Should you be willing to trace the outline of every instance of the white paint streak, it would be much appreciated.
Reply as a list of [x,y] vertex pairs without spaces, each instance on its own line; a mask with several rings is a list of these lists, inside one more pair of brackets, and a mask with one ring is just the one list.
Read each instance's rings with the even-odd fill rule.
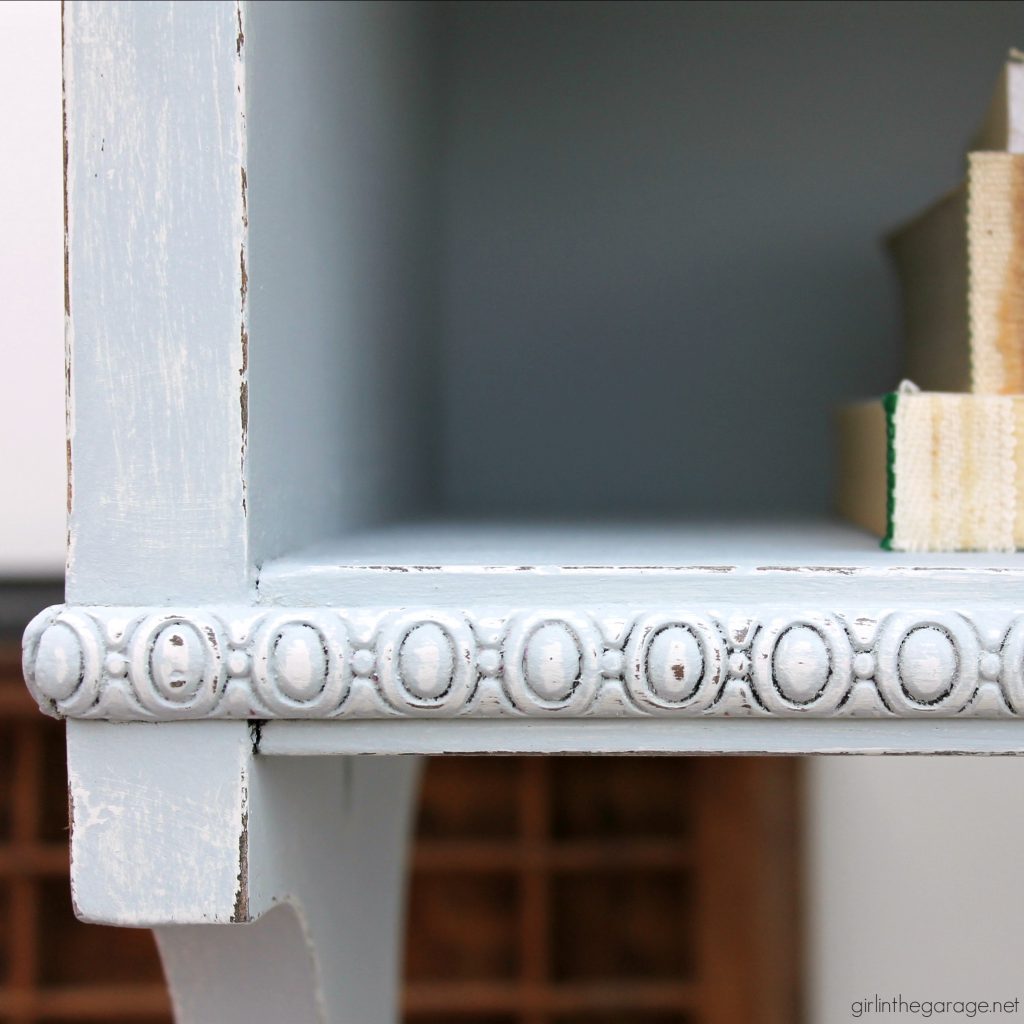
[[148,593],[158,598],[243,595],[249,588],[242,471],[243,430],[239,395],[242,354],[241,286],[243,117],[235,3],[125,4],[91,0],[67,6],[65,14],[69,177],[69,242],[74,479],[68,593],[100,600]]
[[[279,647],[284,647],[284,654],[281,669],[283,675],[293,689],[298,692],[308,690],[314,677],[314,667],[310,649],[302,636],[293,636],[282,641]],[[326,670],[325,664],[322,671]]]
[[247,809],[246,768],[251,748],[246,724],[233,722],[226,729],[204,723],[192,735],[199,741],[185,753],[178,742],[184,734],[150,725],[135,729],[98,723],[99,728],[68,727],[69,781],[72,804],[73,893],[77,912],[86,920],[134,926],[170,922],[230,921],[234,915],[239,883],[239,842]]

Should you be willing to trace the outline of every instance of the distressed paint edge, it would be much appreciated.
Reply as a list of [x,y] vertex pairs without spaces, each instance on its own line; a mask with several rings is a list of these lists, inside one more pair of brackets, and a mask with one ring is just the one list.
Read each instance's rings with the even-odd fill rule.
[[[198,722],[179,724],[70,721],[67,728],[72,904],[76,916],[85,922],[133,927],[248,923],[263,915],[270,905],[253,907],[250,897],[252,874],[249,854],[252,793],[251,777],[254,752],[245,722]],[[158,856],[154,851],[177,851],[181,856]],[[181,759],[182,743],[192,750],[189,758]],[[187,844],[180,843],[184,826],[191,838]],[[142,849],[153,849],[154,855],[140,856]]]
[[776,719],[770,721],[718,718],[701,720],[639,720],[532,721],[526,730],[518,723],[498,720],[434,722],[427,730],[408,720],[351,722],[342,727],[323,721],[277,721],[266,724],[264,756],[271,757],[507,755],[766,756],[820,755],[843,756],[1015,756],[1024,755],[1024,734],[1017,722],[982,720],[806,720]]
[[245,52],[245,0],[234,0],[237,23],[235,75],[236,79],[236,116],[239,145],[238,163],[240,173],[237,216],[240,229],[239,252],[239,316],[240,326],[239,347],[241,364],[239,368],[239,398],[241,429],[240,448],[240,465],[243,520],[246,524],[246,561],[249,567],[250,583],[255,586],[256,567],[252,563],[251,545],[248,535],[248,491],[249,477],[248,454],[249,406],[249,371],[248,348],[249,344],[247,256],[249,240],[248,191],[247,168],[248,152],[247,99],[247,70]]
[[[238,305],[231,339],[230,368],[238,373],[239,437],[232,439],[231,448],[238,448],[240,529],[238,553],[209,597],[214,600],[244,600],[254,591],[258,567],[254,564],[248,521],[249,483],[248,460],[248,343],[249,337],[247,251],[248,247],[247,160],[248,148],[245,31],[247,0],[218,0],[218,4],[233,13],[237,30],[231,42],[233,69],[226,72],[234,77],[235,175],[240,187],[236,190],[232,240],[238,243],[232,268]],[[67,510],[65,575],[67,591],[92,599],[92,566],[87,579],[78,567],[75,521],[76,496],[86,493],[75,474],[75,447],[78,419],[75,391],[76,336],[72,307],[75,276],[76,164],[75,154],[76,124],[73,99],[75,95],[75,19],[77,2],[61,1],[62,140],[64,225],[65,399],[67,483]],[[205,588],[202,581],[177,588],[168,596],[173,599],[194,593],[197,600]],[[97,600],[107,600],[110,587],[101,585]]]
[[436,607],[371,609],[222,607],[193,609],[53,606],[36,616],[24,632],[23,665],[26,682],[42,711],[59,718],[123,721],[242,720],[255,723],[253,745],[262,743],[262,722],[278,719],[366,720],[371,719],[508,719],[731,718],[1011,719],[1024,717],[1024,610],[992,604],[969,615],[948,608],[811,610],[765,604],[707,609],[629,606],[453,609]]
[[74,442],[74,397],[73,374],[74,327],[71,315],[71,292],[72,258],[70,241],[72,212],[70,198],[72,169],[69,160],[68,81],[73,78],[72,51],[68,43],[67,19],[69,15],[67,0],[61,0],[60,11],[61,33],[61,91],[63,172],[62,177],[63,211],[64,289],[65,444],[66,475],[65,576],[73,570],[73,544],[72,521],[74,494],[73,446]]

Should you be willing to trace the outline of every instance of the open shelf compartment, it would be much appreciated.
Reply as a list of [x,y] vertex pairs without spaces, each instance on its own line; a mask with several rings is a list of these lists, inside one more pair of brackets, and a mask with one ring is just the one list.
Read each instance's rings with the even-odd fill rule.
[[[346,720],[348,746],[477,749],[498,729],[495,749],[806,749],[832,749],[828,731],[913,726],[886,749],[1005,749],[1024,705],[1024,556],[888,554],[866,533],[830,522],[831,411],[842,400],[890,391],[901,372],[896,295],[876,235],[960,177],[962,150],[992,83],[958,63],[963,34],[951,22],[948,53],[918,46],[918,20],[867,5],[822,18],[736,5],[260,4],[184,7],[171,27],[151,21],[143,4],[116,7],[137,65],[162,84],[155,92],[75,87],[115,71],[77,6],[65,16],[74,73],[67,97],[72,419],[68,607],[43,613],[25,640],[29,682],[44,709],[73,718],[249,718],[279,737],[287,719]],[[161,135],[163,96],[174,94],[174,146]],[[1001,41],[1008,30],[993,13],[985,30]],[[130,114],[140,136],[129,143],[119,127]],[[77,687],[59,668],[81,664]]]

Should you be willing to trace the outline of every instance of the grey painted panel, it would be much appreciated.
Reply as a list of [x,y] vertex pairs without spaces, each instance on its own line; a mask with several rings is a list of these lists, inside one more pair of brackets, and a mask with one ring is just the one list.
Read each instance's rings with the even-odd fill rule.
[[750,514],[784,510],[815,513],[828,502],[831,408],[840,400],[888,391],[898,382],[901,364],[895,284],[879,243],[880,234],[958,182],[964,147],[984,110],[1008,46],[1024,37],[1024,6],[999,3],[602,3],[446,3],[443,240],[444,425],[443,496],[445,510],[455,515]]
[[68,4],[65,11],[68,224],[71,506],[67,590],[70,601],[213,600],[242,596],[248,589],[242,453],[244,436],[241,265],[243,132],[238,12],[233,2],[90,2]]
[[316,959],[300,911],[292,904],[282,902],[258,920],[241,927],[234,925],[167,925],[154,929],[164,973],[172,1000],[175,1024],[252,1024],[256,1021],[291,1021],[321,1024],[324,1020]]
[[[250,820],[250,890],[255,912],[263,912],[285,897],[295,904],[304,925],[306,945],[317,961],[318,993],[328,1024],[366,1024],[398,1021],[403,942],[402,933],[408,843],[417,803],[419,766],[417,758],[277,759],[253,758],[253,810]],[[300,1020],[292,1014],[283,1017],[254,1018]],[[218,1024],[222,1018],[212,1014],[209,1020]],[[221,988],[230,993],[227,978]],[[251,982],[251,963],[245,984]]]
[[1000,600],[1015,607],[1024,592],[1024,558],[1019,554],[895,554],[881,550],[876,539],[856,527],[824,521],[798,520],[790,522],[590,525],[540,524],[423,523],[356,532],[265,565],[258,579],[258,599],[265,604],[346,606],[384,604],[486,605],[504,601],[514,605],[560,602],[582,605],[598,602],[681,605],[764,602],[835,608],[834,602],[854,602],[863,609],[915,602],[978,606]]
[[74,722],[67,726],[73,900],[77,916],[89,921],[139,927],[160,924],[226,923],[238,919],[244,893],[244,843],[249,799],[247,774],[252,753],[248,724],[200,722],[182,726],[125,725]]
[[266,756],[310,756],[371,753],[376,754],[562,753],[673,754],[712,753],[749,754],[878,754],[882,753],[1017,754],[1024,752],[1024,728],[1019,722],[816,720],[768,722],[736,719],[656,721],[594,719],[586,721],[434,721],[270,722],[263,726],[259,750]]
[[256,562],[331,535],[351,525],[395,517],[422,503],[428,487],[430,442],[424,419],[432,396],[434,334],[427,264],[434,195],[430,151],[433,131],[430,4],[289,2],[252,3],[246,7],[249,249],[250,487],[254,556]]

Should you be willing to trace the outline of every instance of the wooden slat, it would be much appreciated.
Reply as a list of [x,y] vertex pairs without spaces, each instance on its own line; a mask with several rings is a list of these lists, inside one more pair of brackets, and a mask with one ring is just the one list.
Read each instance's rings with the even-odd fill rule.
[[525,1013],[532,1014],[596,1012],[679,1011],[692,1010],[697,1004],[698,991],[694,985],[686,982],[621,980],[607,979],[600,982],[534,986],[486,982],[418,983],[406,987],[404,1009],[408,1015],[446,1013],[453,1017],[486,1013]]
[[544,859],[550,831],[549,768],[547,758],[523,758],[520,779],[520,832],[524,845],[535,854],[521,865],[520,948],[521,979],[525,988],[519,1003],[522,1024],[545,1024],[540,1012],[544,1010],[525,998],[526,993],[539,991],[547,980],[550,957],[550,887]]
[[7,1020],[16,1016],[30,1016],[42,1021],[53,1019],[111,1021],[126,1018],[168,1018],[171,1012],[170,1000],[164,985],[98,985],[66,987],[48,990],[24,991],[0,990],[0,1018]]
[[19,645],[6,643],[0,644],[0,721],[28,718],[40,722],[40,710],[24,685],[21,663],[21,653]]
[[698,974],[701,985],[701,1024],[790,1024],[801,1019],[798,994],[801,957],[800,913],[798,908],[799,844],[796,817],[800,761],[790,758],[701,758],[695,787],[698,822]]
[[41,712],[22,681],[12,684],[0,685],[0,720],[5,721],[30,719],[33,723],[40,722]]
[[[34,877],[23,875],[12,878],[9,889],[8,954],[8,983],[15,989],[28,989],[37,984],[40,931],[38,887]],[[38,839],[42,776],[41,770],[42,738],[36,726],[25,724],[16,733],[11,815],[12,838],[15,844],[33,844]]]
[[564,873],[609,870],[676,870],[693,863],[692,844],[671,840],[614,840],[579,840],[543,843],[508,841],[438,840],[420,841],[414,850],[413,869],[420,872],[469,872],[492,873],[510,872],[526,868],[539,870],[545,868],[554,873]]
[[0,878],[23,877],[65,877],[69,874],[70,864],[70,853],[66,844],[16,843],[0,846]]

